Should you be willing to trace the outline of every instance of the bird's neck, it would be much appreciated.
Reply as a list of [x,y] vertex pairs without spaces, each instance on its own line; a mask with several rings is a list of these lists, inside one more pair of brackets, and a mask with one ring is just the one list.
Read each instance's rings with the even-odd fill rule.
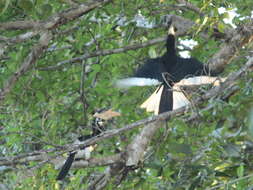
[[175,45],[175,36],[170,34],[169,34],[167,38],[166,45],[167,51],[162,57],[162,61],[166,69],[166,72],[170,73],[175,65],[177,64],[177,59]]
[[171,56],[176,55],[175,40],[175,36],[171,34],[170,33],[167,37],[166,46],[167,50],[167,54]]

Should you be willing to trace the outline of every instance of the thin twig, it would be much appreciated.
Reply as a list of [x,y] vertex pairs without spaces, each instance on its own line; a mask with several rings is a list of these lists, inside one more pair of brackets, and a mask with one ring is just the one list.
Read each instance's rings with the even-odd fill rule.
[[126,51],[133,50],[146,47],[149,46],[159,43],[164,42],[164,41],[166,38],[166,36],[165,36],[163,37],[162,37],[150,40],[146,42],[138,44],[135,44],[118,48],[114,49],[102,50],[98,50],[94,52],[90,53],[86,53],[83,55],[79,57],[71,58],[73,59],[63,61],[56,64],[56,65],[45,68],[41,68],[38,70],[46,71],[50,70],[54,70],[62,67],[67,64],[79,63],[83,60],[85,60],[89,58],[100,56],[104,56],[112,54],[121,53]]

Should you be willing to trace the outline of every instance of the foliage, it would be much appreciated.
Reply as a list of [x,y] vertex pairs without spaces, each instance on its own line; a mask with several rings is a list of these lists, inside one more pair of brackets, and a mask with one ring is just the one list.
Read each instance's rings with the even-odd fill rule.
[[[218,7],[236,8],[241,16],[249,16],[253,4],[251,0],[238,0],[231,2],[222,0],[204,1],[191,0],[190,2],[201,9],[207,17],[202,17],[191,11],[180,10],[172,5],[177,1],[141,0],[135,1],[131,0],[125,1],[121,0],[110,3],[60,27],[54,31],[55,35],[49,47],[32,68],[17,82],[0,107],[0,156],[12,156],[43,149],[52,148],[54,144],[61,145],[69,143],[78,135],[91,133],[88,127],[91,122],[94,110],[105,107],[120,111],[123,116],[114,120],[109,129],[122,127],[140,119],[146,118],[148,114],[137,107],[149,95],[152,90],[148,88],[134,88],[126,90],[115,89],[112,84],[116,79],[130,76],[133,72],[147,57],[161,55],[163,51],[163,44],[156,45],[111,55],[93,57],[73,64],[68,63],[53,69],[49,68],[67,60],[104,49],[114,49],[136,43],[141,43],[164,35],[166,31],[162,28],[147,28],[139,26],[134,20],[138,12],[150,22],[159,23],[165,14],[175,14],[199,23],[201,27],[193,28],[190,35],[199,43],[190,54],[205,62],[215,53],[223,42],[210,37],[202,38],[200,33],[207,30],[211,30],[209,26],[218,25],[219,30],[229,26],[221,20],[228,15],[218,13]],[[168,128],[160,130],[155,139],[162,139],[159,143],[155,140],[147,153],[147,157],[141,166],[133,172],[131,172],[118,188],[123,189],[205,189],[218,185],[216,189],[249,189],[253,187],[252,162],[253,141],[252,118],[253,97],[252,72],[236,82],[241,89],[226,101],[222,101],[218,98],[212,99],[205,103],[202,108],[212,106],[209,110],[199,110],[200,118],[191,122],[185,122],[180,118],[175,118],[168,121]],[[86,189],[90,174],[103,171],[105,167],[100,167],[75,170],[71,171],[71,177],[62,183],[55,181],[57,173],[52,164],[46,164],[38,169],[33,169],[39,163],[31,162],[16,168],[0,168],[0,175],[1,183],[6,184],[11,189]],[[45,20],[55,13],[68,9],[70,5],[67,0],[50,1],[34,0],[0,1],[0,21],[4,22],[20,20]],[[27,41],[9,45],[4,55],[5,59],[0,59],[0,87],[2,88],[5,82],[16,70],[22,63],[37,40],[37,36]],[[139,130],[135,130],[107,140],[100,144],[93,156],[112,155],[117,148],[122,150]],[[249,46],[239,51],[241,56],[235,59],[225,70],[223,76],[238,69],[245,63]],[[24,32],[20,30],[7,31],[1,31],[2,36],[13,37]],[[236,18],[236,22],[242,23],[247,21]],[[112,184],[106,188],[115,189]],[[187,116],[193,114],[193,109]]]

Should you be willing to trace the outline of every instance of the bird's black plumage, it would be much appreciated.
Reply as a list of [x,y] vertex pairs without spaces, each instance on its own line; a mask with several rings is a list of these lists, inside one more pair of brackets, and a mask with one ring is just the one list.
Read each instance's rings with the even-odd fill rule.
[[144,65],[139,68],[136,72],[134,76],[136,77],[151,78],[156,79],[162,82],[164,81],[163,76],[162,78],[162,73],[168,73],[171,77],[172,82],[177,82],[189,75],[189,76],[193,76],[206,75],[208,72],[208,67],[204,66],[204,64],[194,58],[183,58],[179,56],[176,54],[175,41],[175,35],[173,34],[168,34],[166,42],[166,49],[167,49],[166,53],[162,56],[157,58],[152,59],[148,59]]
[[[177,55],[176,53],[175,40],[176,42],[175,35],[175,29],[172,25],[170,27],[166,42],[166,53],[160,57],[155,58],[147,60],[145,64],[138,69],[133,77],[140,78],[146,78],[155,79],[161,82],[164,88],[157,88],[162,90],[162,93],[159,94],[160,98],[159,107],[156,112],[157,114],[172,110],[173,108],[173,95],[172,88],[174,84],[185,78],[190,76],[194,76],[207,75],[209,72],[208,67],[204,66],[204,64],[194,58],[183,58]],[[165,80],[163,76],[166,72],[169,77],[169,80]],[[147,104],[153,100],[144,103],[143,108],[147,108]],[[158,89],[157,92],[158,94]]]
[[[105,130],[104,121],[103,119],[99,118],[94,118],[94,119],[92,123],[92,134],[86,135],[85,135],[78,137],[78,142],[82,142],[98,135],[103,131]],[[68,157],[62,167],[56,179],[58,180],[62,180],[65,178],[69,171],[74,161],[76,156],[78,153],[78,151],[73,151],[75,152],[70,152]],[[87,149],[87,152],[89,151],[88,149],[91,148],[92,144],[91,146],[86,146],[82,147],[82,151],[83,150]],[[86,159],[88,159],[87,157]]]
[[68,172],[70,169],[72,165],[72,162],[73,164],[75,158],[76,152],[71,152],[73,153],[70,153],[67,159],[61,169],[56,179],[59,180],[61,180],[65,178],[68,173]]
[[166,46],[167,50],[165,54],[163,56],[156,58],[152,59],[148,59],[145,64],[138,69],[135,74],[134,77],[147,78],[156,79],[160,81],[161,82],[165,81],[164,80],[162,76],[162,73],[171,73],[173,68],[177,65],[177,61],[178,57],[176,56],[175,43],[175,37],[173,34],[169,34],[167,38]]
[[[120,113],[113,111],[110,109],[108,110],[104,109],[100,109],[95,112],[93,116],[94,118],[91,125],[92,129],[92,133],[88,135],[84,135],[79,137],[78,138],[74,144],[79,144],[79,143],[99,135],[106,130],[107,122],[108,121],[112,119],[114,117],[120,116]],[[84,146],[79,149],[81,150],[70,152],[68,157],[62,167],[56,179],[59,180],[63,180],[66,176],[72,165],[74,161],[82,158],[87,160],[90,158],[90,154],[93,150],[95,146],[94,145],[90,145],[88,146]]]
[[161,113],[168,111],[173,109],[173,94],[171,88],[171,87],[166,84],[164,84],[164,89],[162,90],[161,99],[160,97],[159,107],[158,114]]

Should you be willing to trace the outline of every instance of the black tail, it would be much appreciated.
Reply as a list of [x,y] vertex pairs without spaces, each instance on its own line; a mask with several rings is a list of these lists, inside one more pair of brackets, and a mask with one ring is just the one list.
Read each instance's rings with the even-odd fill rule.
[[158,114],[165,112],[170,111],[173,109],[173,93],[171,87],[170,87],[166,84],[164,84],[164,86],[160,99],[159,105],[159,109]]
[[70,153],[69,157],[68,157],[63,166],[56,179],[59,180],[61,180],[65,178],[68,173],[69,170],[75,158],[75,156],[76,152],[72,153]]

